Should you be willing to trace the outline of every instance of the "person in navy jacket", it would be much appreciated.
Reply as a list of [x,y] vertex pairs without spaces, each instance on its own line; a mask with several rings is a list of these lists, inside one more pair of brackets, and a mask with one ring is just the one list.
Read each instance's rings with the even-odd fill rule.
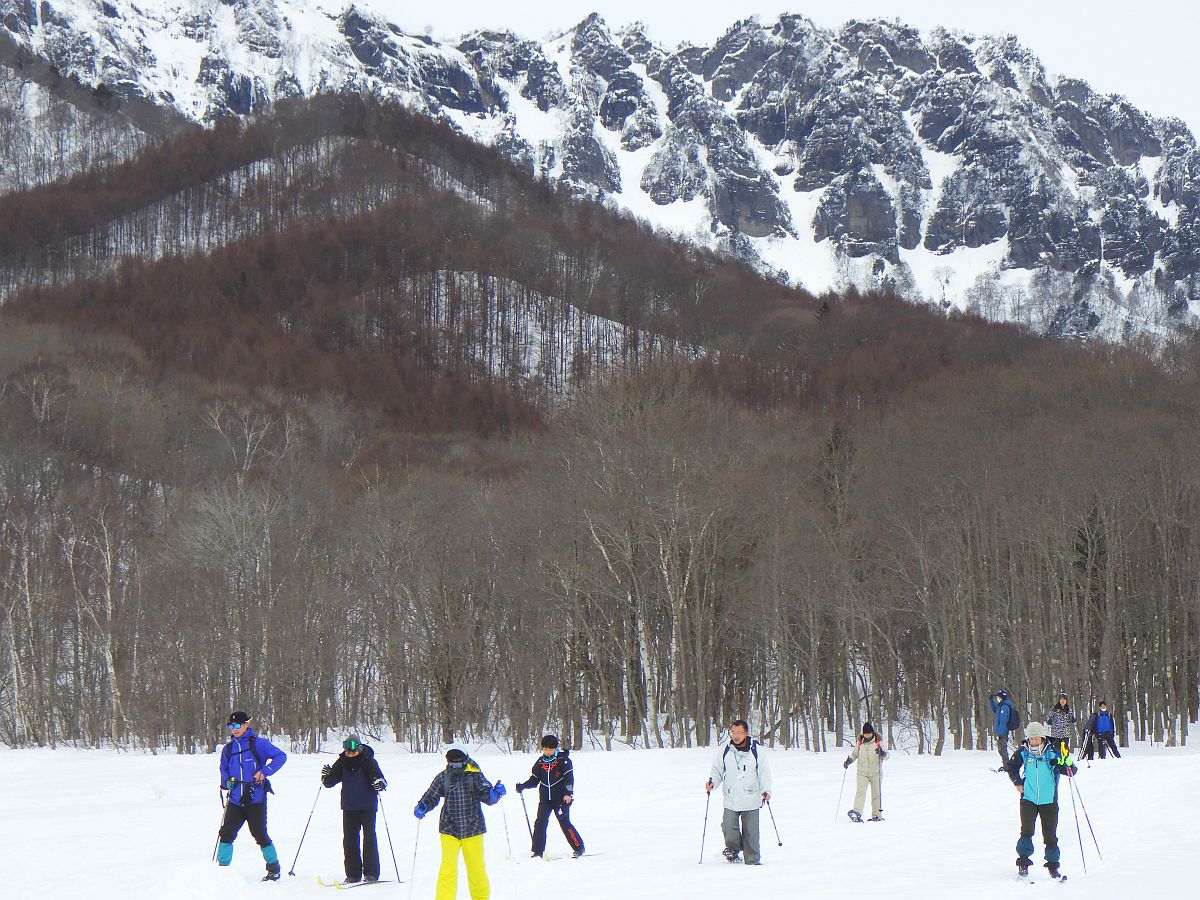
[[1009,756],[1008,751],[1010,731],[1015,730],[1010,727],[1012,707],[1007,690],[999,690],[989,701],[991,709],[994,715],[994,731],[997,749],[1001,758],[1001,766],[997,771],[1004,772],[1009,764]]
[[1111,751],[1116,758],[1121,758],[1115,740],[1115,719],[1108,709],[1106,701],[1101,700],[1096,711],[1089,719],[1085,727],[1084,755],[1089,762],[1093,757],[1097,744],[1101,760],[1106,758],[1106,749]]
[[250,726],[251,717],[246,712],[234,711],[228,718],[229,741],[222,749],[220,759],[221,788],[229,793],[219,834],[217,858],[219,865],[228,866],[232,860],[233,842],[243,823],[247,824],[252,836],[261,849],[267,873],[263,880],[278,880],[280,876],[278,853],[267,832],[267,794],[273,792],[268,778],[286,763],[287,755],[266,739],[258,737]]
[[[371,747],[364,744],[358,734],[351,734],[343,742],[343,752],[332,765],[322,767],[322,783],[327,789],[341,783],[341,807],[343,811],[343,845],[346,882],[377,881],[380,875],[380,861],[375,826],[378,803],[377,794],[388,787]],[[363,837],[360,855],[360,831]]]
[[1027,876],[1034,848],[1032,837],[1036,824],[1040,818],[1046,866],[1052,878],[1059,878],[1060,850],[1056,833],[1059,811],[1057,796],[1059,775],[1064,773],[1073,778],[1077,771],[1071,756],[1049,746],[1044,728],[1040,722],[1031,722],[1026,729],[1026,740],[1020,749],[1013,754],[1007,766],[1008,773],[1020,796],[1020,835],[1016,845],[1018,856],[1016,863],[1020,875]]
[[583,840],[570,820],[570,806],[573,802],[574,786],[573,764],[566,749],[560,749],[558,737],[549,733],[541,738],[541,753],[533,763],[531,777],[515,786],[518,792],[538,786],[539,802],[532,834],[532,857],[542,857],[546,848],[548,819],[553,813],[575,857],[583,856],[585,850]]

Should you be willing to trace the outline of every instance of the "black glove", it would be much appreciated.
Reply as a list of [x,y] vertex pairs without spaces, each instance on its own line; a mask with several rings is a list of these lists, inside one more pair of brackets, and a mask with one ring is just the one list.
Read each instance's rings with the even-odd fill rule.
[[327,764],[322,767],[321,772],[322,778],[328,777],[331,774],[332,768],[330,764]]
[[374,791],[377,793],[381,792],[386,789],[386,781],[381,777],[374,780],[371,785]]
[[843,769],[848,769],[852,763],[851,758],[847,757],[843,764]]
[[516,791],[520,794],[525,788],[524,783],[518,783],[515,787]]

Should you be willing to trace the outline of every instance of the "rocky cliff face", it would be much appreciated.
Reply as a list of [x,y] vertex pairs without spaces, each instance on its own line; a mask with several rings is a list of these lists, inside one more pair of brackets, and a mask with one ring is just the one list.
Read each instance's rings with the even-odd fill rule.
[[539,43],[507,33],[478,32],[449,47],[409,34],[359,8],[323,12],[298,0],[149,0],[140,4],[103,0],[0,0],[0,36],[5,46],[125,102],[157,105],[199,122],[265,110],[279,98],[325,91],[366,91],[426,109],[536,171],[698,242],[734,251],[765,269],[813,290],[889,283],[910,296],[1073,336],[1163,335],[1189,324],[1200,303],[1200,150],[1181,120],[1152,118],[1121,97],[1098,94],[1078,78],[1054,77],[1013,36],[979,37],[940,30],[925,34],[891,21],[850,22],[834,33],[798,16],[735,23],[712,47],[663,48],[636,27],[613,33],[595,14],[555,40]]

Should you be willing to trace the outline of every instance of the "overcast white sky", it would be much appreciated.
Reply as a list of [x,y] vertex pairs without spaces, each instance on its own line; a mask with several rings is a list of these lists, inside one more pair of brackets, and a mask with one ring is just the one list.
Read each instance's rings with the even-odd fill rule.
[[428,28],[436,39],[455,38],[478,28],[504,28],[531,39],[571,27],[595,10],[614,28],[640,19],[655,42],[671,48],[683,40],[709,45],[736,20],[756,14],[768,22],[784,11],[803,14],[829,28],[852,18],[897,18],[924,31],[937,25],[980,33],[1011,32],[1041,57],[1049,72],[1084,77],[1099,91],[1124,93],[1138,106],[1157,116],[1176,115],[1186,120],[1194,133],[1200,135],[1200,0],[902,0],[829,0],[779,4],[758,0],[540,0],[452,0],[416,3],[406,0],[358,0],[378,10],[406,31],[420,33]]

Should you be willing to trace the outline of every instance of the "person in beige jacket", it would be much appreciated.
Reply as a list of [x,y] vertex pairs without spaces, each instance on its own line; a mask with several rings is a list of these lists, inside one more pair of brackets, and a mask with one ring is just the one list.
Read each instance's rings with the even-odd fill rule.
[[847,768],[857,760],[857,788],[853,808],[846,813],[853,822],[862,822],[861,814],[865,803],[868,784],[871,788],[872,802],[872,815],[869,821],[882,821],[881,810],[881,763],[888,757],[881,745],[881,736],[875,733],[871,724],[868,722],[863,725],[862,731],[857,740],[855,748],[847,758],[843,767]]

